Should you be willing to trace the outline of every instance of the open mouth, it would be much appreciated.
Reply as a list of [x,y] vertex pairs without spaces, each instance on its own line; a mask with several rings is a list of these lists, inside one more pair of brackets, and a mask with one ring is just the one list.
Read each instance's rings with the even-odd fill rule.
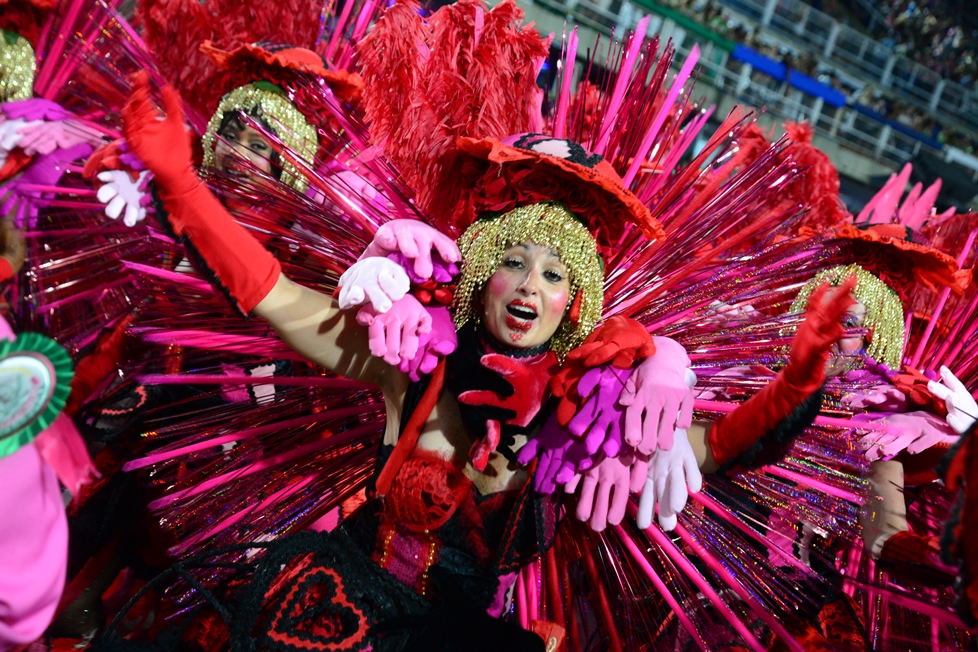
[[507,311],[506,322],[507,327],[515,331],[528,332],[531,328],[538,315],[535,305],[517,300],[510,303],[506,308]]

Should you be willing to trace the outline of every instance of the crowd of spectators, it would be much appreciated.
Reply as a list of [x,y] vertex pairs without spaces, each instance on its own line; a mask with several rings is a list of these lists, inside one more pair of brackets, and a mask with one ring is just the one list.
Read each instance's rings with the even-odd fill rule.
[[881,0],[873,3],[877,13],[869,13],[855,0],[848,0],[850,10],[863,20],[873,36],[896,53],[914,61],[971,90],[976,89],[976,66],[978,62],[978,17],[974,0]]
[[[659,0],[665,5],[695,20],[715,33],[747,46],[768,58],[782,62],[788,70],[800,72],[828,85],[845,95],[851,103],[858,103],[885,118],[901,124],[928,138],[949,146],[957,147],[971,154],[978,152],[978,141],[944,126],[924,111],[908,103],[897,100],[870,85],[861,85],[840,77],[832,68],[820,64],[812,53],[794,51],[777,42],[749,29],[734,18],[716,0]],[[960,71],[957,81],[972,82],[976,74],[975,37],[960,25],[949,25],[949,19],[935,20],[936,4],[954,6],[956,0],[889,0],[876,4],[880,9],[887,9],[893,29],[884,26],[882,39],[888,35],[895,51],[906,56],[913,54],[908,46],[897,43],[898,36],[912,30],[913,21],[921,21],[929,27],[929,40],[934,42],[934,52],[947,53],[954,51],[962,52],[962,60],[955,63],[954,69]],[[812,5],[839,18],[847,14],[842,5],[848,0],[822,0]],[[918,62],[927,66],[927,59],[920,55]],[[937,38],[941,29],[947,38]],[[923,37],[914,34],[915,42]]]

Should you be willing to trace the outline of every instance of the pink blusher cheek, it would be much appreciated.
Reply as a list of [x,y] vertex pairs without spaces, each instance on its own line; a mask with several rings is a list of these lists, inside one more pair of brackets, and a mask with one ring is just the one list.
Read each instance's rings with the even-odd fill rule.
[[486,290],[487,297],[498,300],[508,293],[508,284],[505,278],[499,274],[493,274],[490,278],[486,286]]
[[549,304],[548,318],[562,318],[563,315],[567,307],[569,299],[569,292],[563,290],[554,294]]

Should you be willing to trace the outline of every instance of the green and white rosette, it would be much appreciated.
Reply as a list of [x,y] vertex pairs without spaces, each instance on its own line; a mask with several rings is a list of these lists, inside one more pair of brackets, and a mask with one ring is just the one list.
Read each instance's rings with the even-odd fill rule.
[[23,446],[33,441],[35,436],[51,425],[63,409],[71,390],[70,383],[73,377],[73,363],[67,352],[53,340],[35,333],[22,333],[14,341],[6,340],[0,341],[0,458],[13,454]]

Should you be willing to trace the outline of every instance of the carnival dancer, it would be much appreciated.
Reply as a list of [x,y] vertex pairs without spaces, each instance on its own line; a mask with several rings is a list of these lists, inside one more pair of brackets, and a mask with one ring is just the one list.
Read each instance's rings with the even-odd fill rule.
[[[0,348],[0,385],[7,411],[0,436],[0,513],[0,540],[4,553],[0,566],[0,651],[18,649],[36,639],[53,619],[64,587],[67,559],[68,530],[62,491],[77,494],[82,485],[91,479],[94,469],[83,442],[71,422],[62,412],[71,390],[72,362],[67,352],[52,340],[36,333],[23,333],[16,337],[5,319],[0,318],[3,342]],[[3,232],[5,245],[1,257],[15,275],[24,261],[22,236],[6,224]]]

